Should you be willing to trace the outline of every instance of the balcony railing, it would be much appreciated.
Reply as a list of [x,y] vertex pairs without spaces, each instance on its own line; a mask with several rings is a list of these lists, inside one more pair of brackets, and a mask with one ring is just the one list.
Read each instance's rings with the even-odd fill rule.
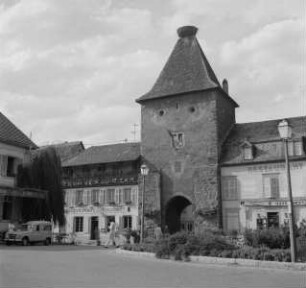
[[127,174],[115,176],[113,175],[88,176],[79,177],[73,176],[74,177],[64,176],[62,180],[62,184],[64,188],[68,188],[89,187],[110,186],[115,185],[134,185],[138,183],[138,175],[134,173],[135,174]]

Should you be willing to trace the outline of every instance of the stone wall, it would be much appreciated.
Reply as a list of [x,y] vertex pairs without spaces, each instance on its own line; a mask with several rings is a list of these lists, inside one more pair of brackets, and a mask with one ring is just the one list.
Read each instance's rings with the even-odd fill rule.
[[[144,206],[144,210],[145,228],[146,236],[154,236],[154,229],[156,226],[161,224],[161,207],[160,202],[161,204],[160,191],[160,175],[158,172],[150,171],[148,175],[145,178],[145,186],[144,201],[145,205]],[[140,176],[139,183],[139,192],[140,190],[139,197],[140,203],[142,203],[143,184],[143,176]],[[142,215],[141,206],[139,204],[139,215]]]
[[[192,202],[196,217],[198,223],[202,223],[206,212],[218,209],[219,185],[219,175],[218,168],[220,140],[221,134],[224,135],[231,126],[234,120],[234,108],[229,99],[223,97],[218,90],[207,90],[207,91],[168,97],[147,101],[142,106],[142,140],[141,144],[142,154],[146,162],[161,173],[161,192],[162,220],[164,221],[166,205],[170,199],[177,195],[185,197]],[[183,141],[182,146],[174,146],[174,139],[178,132],[183,134]],[[217,214],[213,217],[209,214],[208,220],[216,223]],[[223,110],[218,117],[217,108]],[[229,107],[232,110],[224,114],[223,111],[228,111]]]

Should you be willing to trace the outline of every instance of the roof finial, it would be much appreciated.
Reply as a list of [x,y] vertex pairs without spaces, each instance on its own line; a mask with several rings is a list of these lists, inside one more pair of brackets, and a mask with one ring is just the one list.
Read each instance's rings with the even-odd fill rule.
[[194,26],[183,26],[179,28],[178,27],[177,32],[179,37],[182,38],[186,37],[195,36],[198,30],[198,28]]

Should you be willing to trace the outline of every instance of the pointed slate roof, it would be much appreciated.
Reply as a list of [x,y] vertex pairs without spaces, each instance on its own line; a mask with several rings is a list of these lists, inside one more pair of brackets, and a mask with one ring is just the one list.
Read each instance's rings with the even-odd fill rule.
[[221,88],[220,84],[215,74],[201,48],[196,38],[197,28],[193,26],[185,26],[178,29],[179,38],[167,62],[152,89],[144,95],[136,100],[136,102],[142,102],[148,100],[195,91],[200,91],[215,88]]
[[7,144],[16,146],[28,149],[32,148],[37,148],[37,145],[34,143],[19,129],[4,115],[0,112],[0,142],[6,143]]

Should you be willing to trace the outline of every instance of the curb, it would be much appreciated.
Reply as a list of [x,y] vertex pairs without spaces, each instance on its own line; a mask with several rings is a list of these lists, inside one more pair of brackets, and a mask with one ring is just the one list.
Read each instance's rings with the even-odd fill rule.
[[[221,265],[236,265],[244,267],[264,268],[275,269],[289,270],[302,271],[306,271],[306,263],[296,263],[286,262],[266,261],[247,259],[225,258],[205,256],[190,256],[190,263],[214,264]],[[144,252],[137,252],[120,249],[116,249],[115,251],[117,255],[118,254],[126,255],[136,257],[141,257],[156,258],[154,253]]]

